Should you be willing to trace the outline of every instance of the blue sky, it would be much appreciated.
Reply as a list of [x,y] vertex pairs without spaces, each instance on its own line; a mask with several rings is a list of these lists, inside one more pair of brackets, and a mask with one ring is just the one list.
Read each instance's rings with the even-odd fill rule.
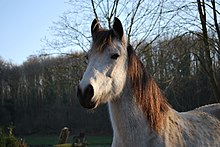
[[53,22],[59,21],[59,16],[61,16],[64,12],[68,10],[68,5],[65,0],[0,0],[0,55],[4,60],[9,61],[16,64],[22,64],[26,60],[29,55],[37,54],[40,49],[41,51],[43,44],[41,41],[45,36],[50,37],[49,31],[49,27],[53,26]]

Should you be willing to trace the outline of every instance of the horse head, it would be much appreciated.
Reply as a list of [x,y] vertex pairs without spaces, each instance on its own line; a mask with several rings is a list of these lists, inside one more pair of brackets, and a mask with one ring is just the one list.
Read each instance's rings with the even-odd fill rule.
[[89,109],[96,108],[100,104],[108,102],[118,97],[122,91],[126,81],[127,67],[127,52],[126,47],[127,45],[122,25],[119,19],[115,17],[114,23],[112,29],[108,30],[102,28],[98,20],[94,19],[91,26],[92,43],[87,55],[88,59],[88,65],[80,82],[78,88],[77,95],[82,106]]

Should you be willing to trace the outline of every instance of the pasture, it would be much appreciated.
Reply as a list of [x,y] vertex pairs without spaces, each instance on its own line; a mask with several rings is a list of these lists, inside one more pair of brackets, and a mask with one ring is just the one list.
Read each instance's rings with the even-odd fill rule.
[[[58,136],[56,135],[32,135],[28,136],[23,137],[28,145],[29,146],[52,146],[56,144],[57,144],[58,138]],[[112,140],[112,136],[86,136],[86,139],[89,147],[109,147],[111,144]],[[65,147],[70,147],[72,145],[73,141],[73,136],[70,136],[67,141],[67,144],[65,144]]]

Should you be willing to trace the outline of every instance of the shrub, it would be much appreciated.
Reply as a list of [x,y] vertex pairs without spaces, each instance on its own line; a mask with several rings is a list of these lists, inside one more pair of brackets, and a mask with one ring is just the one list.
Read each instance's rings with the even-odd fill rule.
[[5,130],[0,127],[0,147],[18,147],[18,140],[12,135],[14,134],[8,134],[8,135],[3,131]]
[[18,140],[13,136],[11,136],[3,135],[3,133],[0,137],[0,147],[18,147]]
[[18,147],[18,140],[13,136],[10,136],[6,137],[5,141],[6,145],[6,147]]

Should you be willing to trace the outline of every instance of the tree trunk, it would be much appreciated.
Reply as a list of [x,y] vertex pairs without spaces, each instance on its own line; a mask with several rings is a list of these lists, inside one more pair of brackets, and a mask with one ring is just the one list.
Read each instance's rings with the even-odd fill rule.
[[202,65],[202,66],[208,77],[213,90],[214,96],[215,96],[215,100],[219,102],[220,100],[220,88],[217,81],[213,63],[212,64],[212,59],[210,54],[211,46],[209,40],[207,29],[206,15],[206,11],[205,4],[204,0],[202,0],[202,2],[199,0],[197,0],[198,9],[200,17],[200,21],[202,26],[202,39],[204,43],[204,59],[201,59],[205,62],[200,62],[200,63],[205,65]]

